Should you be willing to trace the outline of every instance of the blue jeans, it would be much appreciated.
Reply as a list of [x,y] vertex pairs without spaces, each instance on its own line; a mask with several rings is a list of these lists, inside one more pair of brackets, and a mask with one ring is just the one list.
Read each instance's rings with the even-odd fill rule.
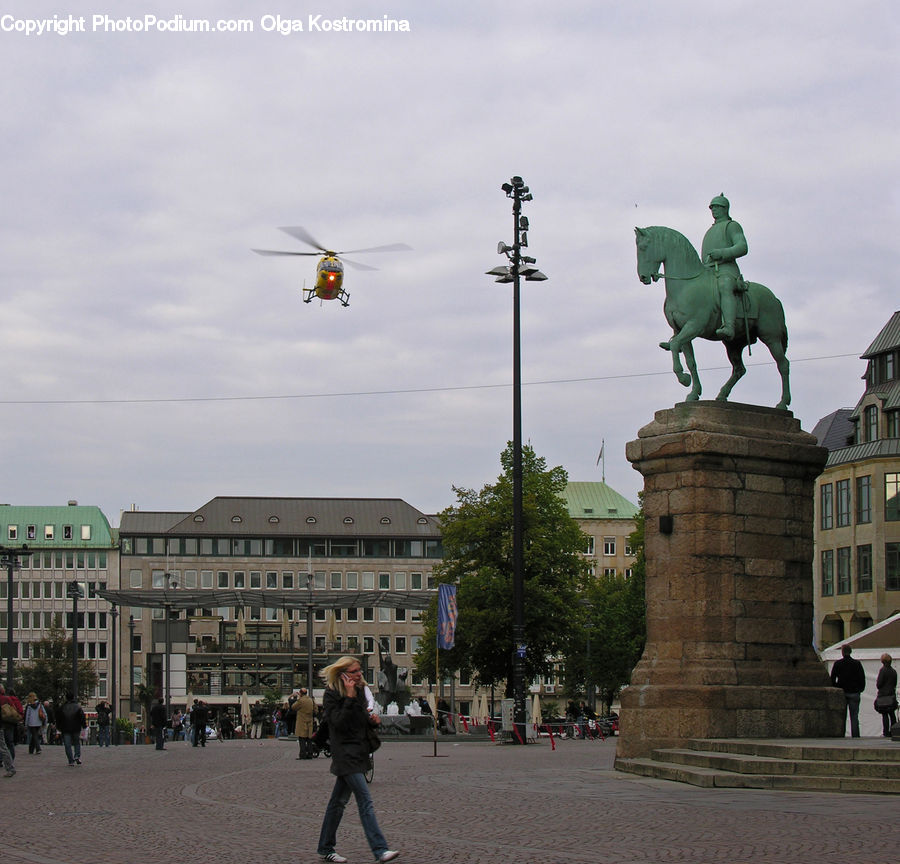
[[41,753],[41,738],[42,726],[27,726],[26,731],[29,750],[29,753]]
[[356,799],[359,815],[367,840],[376,859],[389,848],[375,817],[373,802],[364,775],[359,773],[336,777],[334,788],[326,809],[320,833],[317,852],[321,857],[335,851],[336,835],[345,807],[352,793]]
[[97,742],[98,746],[110,746],[110,725],[98,726],[97,735]]
[[851,737],[860,737],[859,718],[859,713],[861,694],[857,693],[845,693],[845,696],[849,717],[851,733]]
[[81,741],[79,732],[63,732],[62,735],[65,752],[69,764],[73,764],[75,760],[80,760],[81,752]]

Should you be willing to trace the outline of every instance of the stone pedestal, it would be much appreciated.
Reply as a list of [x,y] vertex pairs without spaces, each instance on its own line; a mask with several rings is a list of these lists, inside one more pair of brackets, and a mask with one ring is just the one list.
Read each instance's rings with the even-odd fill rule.
[[733,403],[699,401],[660,411],[626,448],[627,457],[644,477],[647,625],[647,644],[627,690],[623,691],[617,757],[647,756],[653,748],[682,746],[689,737],[842,737],[845,707],[842,691],[830,686],[827,670],[812,648],[813,606],[812,570],[814,485],[828,454],[789,412]]

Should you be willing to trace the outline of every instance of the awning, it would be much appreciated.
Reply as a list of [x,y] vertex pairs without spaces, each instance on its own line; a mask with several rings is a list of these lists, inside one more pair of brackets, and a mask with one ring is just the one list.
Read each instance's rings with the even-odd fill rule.
[[121,590],[99,589],[95,593],[111,604],[130,607],[183,609],[225,607],[303,609],[309,607],[329,609],[369,607],[403,608],[421,610],[428,609],[435,591],[408,592],[398,591],[356,591],[255,590],[215,589],[170,589],[127,589]]

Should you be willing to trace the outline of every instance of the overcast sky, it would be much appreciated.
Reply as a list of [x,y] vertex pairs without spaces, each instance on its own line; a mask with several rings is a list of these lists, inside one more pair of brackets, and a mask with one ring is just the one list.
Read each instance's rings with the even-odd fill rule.
[[[898,298],[898,4],[841,0],[669,0],[599,0],[265,3],[192,0],[105,3],[6,0],[0,21],[2,203],[0,351],[3,470],[0,501],[13,504],[94,503],[118,526],[120,509],[193,510],[217,495],[397,497],[428,513],[454,504],[453,485],[478,488],[498,477],[500,452],[512,436],[512,290],[483,273],[501,263],[496,242],[512,242],[511,204],[499,187],[516,173],[531,187],[529,250],[550,280],[523,286],[523,435],[551,465],[563,465],[572,480],[601,480],[600,442],[605,441],[606,482],[634,502],[643,480],[624,458],[625,443],[660,410],[685,398],[658,343],[671,334],[662,315],[663,286],[642,286],[636,277],[634,226],[669,225],[700,246],[711,196],[725,192],[750,244],[741,270],[780,296],[788,318],[794,414],[809,431],[821,416],[859,400],[865,366],[858,358],[899,305]],[[332,249],[405,242],[412,252],[357,256],[379,271],[346,273],[351,305],[301,302],[300,289],[314,279],[316,258],[260,258],[250,248],[307,250],[276,227],[302,225]],[[762,406],[779,401],[778,374],[761,344],[732,399]],[[254,32],[203,33],[120,30],[127,18],[250,20]],[[343,17],[407,19],[410,32],[327,32],[314,22]],[[705,397],[713,398],[727,375],[721,344],[697,345]],[[85,32],[26,34],[27,19],[85,16]],[[300,20],[302,32],[265,31],[278,14]],[[94,16],[112,10],[112,32],[94,31]]]

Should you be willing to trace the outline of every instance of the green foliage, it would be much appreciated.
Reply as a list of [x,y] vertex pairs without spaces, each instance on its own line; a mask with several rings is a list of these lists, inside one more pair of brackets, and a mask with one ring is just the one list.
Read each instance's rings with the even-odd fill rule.
[[[72,689],[72,671],[73,645],[65,630],[54,626],[45,637],[33,643],[32,648],[33,659],[28,664],[21,664],[16,667],[17,691],[22,695],[33,692],[42,700],[52,698],[56,705],[64,704],[66,693]],[[88,660],[78,660],[78,698],[83,702],[96,688],[99,680],[93,663]]]
[[134,726],[130,719],[123,717],[116,718],[115,728],[120,732],[124,733],[124,735],[129,741],[132,739]]
[[636,518],[636,529],[628,540],[636,555],[632,576],[626,579],[622,576],[598,576],[585,590],[580,615],[582,629],[577,639],[571,643],[564,667],[564,680],[567,691],[578,696],[591,684],[598,688],[600,697],[608,712],[620,689],[630,681],[631,672],[641,656],[646,638],[645,599],[644,519],[642,511]]
[[[435,570],[438,583],[457,583],[458,619],[454,649],[440,652],[440,673],[461,670],[483,687],[512,682],[513,655],[512,620],[512,533],[513,449],[511,443],[501,456],[503,472],[496,482],[478,491],[454,487],[457,503],[440,514],[444,560]],[[569,645],[577,618],[578,592],[583,588],[587,571],[581,554],[587,539],[568,512],[560,493],[566,488],[567,474],[561,467],[547,469],[545,460],[537,456],[529,445],[522,452],[525,637],[526,646],[525,680],[550,672],[551,659]],[[424,634],[414,661],[419,674],[433,679],[435,667],[437,599],[423,615]]]

